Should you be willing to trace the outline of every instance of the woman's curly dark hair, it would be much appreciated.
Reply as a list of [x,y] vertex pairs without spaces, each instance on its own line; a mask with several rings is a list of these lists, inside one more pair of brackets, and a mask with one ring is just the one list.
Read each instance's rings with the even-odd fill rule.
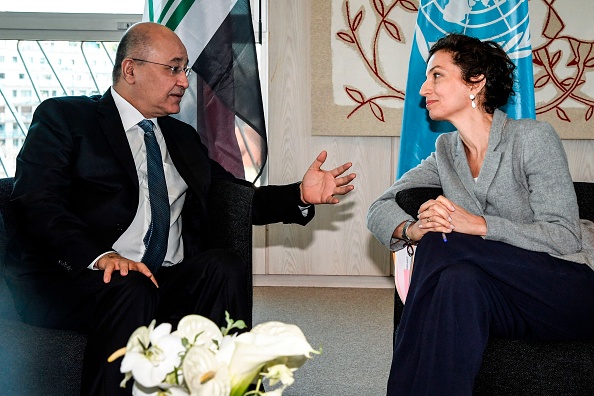
[[487,113],[493,114],[495,109],[505,105],[510,97],[515,95],[513,88],[514,84],[514,71],[516,67],[504,50],[497,43],[490,41],[481,41],[476,38],[456,33],[450,33],[437,41],[431,48],[429,52],[429,58],[439,51],[445,51],[451,53],[454,64],[460,68],[463,80],[470,84],[476,82],[476,78],[483,74],[485,81],[485,86],[483,92],[483,101],[482,106]]

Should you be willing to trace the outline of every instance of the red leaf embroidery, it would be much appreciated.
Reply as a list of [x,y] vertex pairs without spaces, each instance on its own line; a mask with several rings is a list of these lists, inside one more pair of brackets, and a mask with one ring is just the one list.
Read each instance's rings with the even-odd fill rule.
[[536,81],[534,85],[535,89],[538,89],[544,87],[550,81],[550,77],[548,74],[541,77]]
[[561,57],[561,51],[557,51],[553,56],[550,62],[551,69],[552,68],[554,68],[556,64],[557,64]]
[[392,22],[386,20],[385,22],[384,20],[384,25],[386,29],[390,36],[394,38],[395,40],[400,42],[401,40],[400,32],[397,26]]
[[360,104],[364,102],[365,98],[363,94],[358,90],[353,88],[347,87],[345,87],[345,90],[351,99]]
[[374,0],[373,2],[376,10],[382,17],[382,19],[385,15],[385,6],[383,0]]
[[556,110],[557,115],[561,120],[570,122],[570,120],[566,113],[563,109],[557,107]]
[[364,13],[364,9],[362,7],[361,9],[357,14],[354,19],[352,25],[352,30],[355,31],[357,30],[363,18]]
[[352,44],[356,42],[355,41],[351,35],[344,31],[341,31],[337,33],[338,38],[344,41]]
[[561,85],[565,87],[569,87],[574,83],[575,79],[575,78],[570,77],[561,81]]
[[402,7],[407,10],[413,12],[418,12],[418,10],[416,6],[413,2],[405,0],[402,0],[401,3]]
[[384,122],[384,114],[382,108],[374,102],[370,101],[369,103],[371,110],[374,115],[379,121]]
[[587,111],[585,115],[585,120],[588,121],[589,121],[592,116],[594,111],[594,107],[592,106],[590,106]]

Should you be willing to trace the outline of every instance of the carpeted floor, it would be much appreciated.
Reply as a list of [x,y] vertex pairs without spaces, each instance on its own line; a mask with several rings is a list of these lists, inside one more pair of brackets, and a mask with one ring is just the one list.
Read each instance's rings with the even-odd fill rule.
[[299,325],[313,348],[323,347],[322,355],[316,355],[295,373],[296,382],[282,394],[286,396],[385,396],[387,379],[391,361],[393,324],[393,289],[316,288],[276,287],[255,287],[254,292],[254,324],[275,320]]

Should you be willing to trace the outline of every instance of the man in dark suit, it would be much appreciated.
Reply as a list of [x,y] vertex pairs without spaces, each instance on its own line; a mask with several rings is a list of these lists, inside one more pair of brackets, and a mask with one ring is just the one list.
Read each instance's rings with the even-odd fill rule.
[[[212,179],[225,179],[241,183],[209,157],[194,128],[168,116],[177,112],[187,85],[187,51],[177,36],[165,26],[151,23],[139,23],[130,28],[119,45],[114,68],[112,88],[102,96],[57,98],[44,101],[35,112],[27,138],[19,155],[12,198],[20,227],[8,250],[7,279],[20,314],[27,323],[89,332],[83,367],[82,394],[129,394],[118,386],[122,378],[118,364],[107,364],[107,357],[126,343],[133,331],[155,319],[176,324],[181,317],[191,313],[203,314],[223,326],[225,310],[235,319],[251,317],[245,285],[246,278],[240,258],[229,251],[208,249],[209,221],[205,203]],[[267,186],[256,189],[253,201],[254,224],[278,222],[305,224],[314,216],[314,204],[339,202],[334,196],[349,193],[354,175],[340,176],[352,166],[349,162],[330,171],[320,169],[327,154],[323,151],[305,174],[302,182],[283,186]],[[158,216],[153,206],[153,187],[147,157],[150,150],[160,151],[159,168],[166,184],[167,223],[161,249],[164,255],[155,268],[146,264]],[[158,147],[149,150],[145,135],[155,136]]]

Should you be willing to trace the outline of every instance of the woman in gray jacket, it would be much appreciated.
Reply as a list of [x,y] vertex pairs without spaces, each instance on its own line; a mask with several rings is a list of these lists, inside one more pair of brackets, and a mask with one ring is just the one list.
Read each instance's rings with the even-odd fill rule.
[[[418,244],[411,283],[394,345],[393,360],[388,385],[388,395],[472,395],[474,379],[480,367],[483,352],[489,336],[547,340],[594,338],[594,259],[592,223],[579,220],[577,202],[564,150],[558,135],[549,124],[528,119],[512,120],[499,110],[513,93],[513,73],[515,66],[499,45],[458,34],[450,34],[439,40],[430,50],[426,80],[421,89],[431,119],[450,121],[458,131],[440,135],[434,152],[418,166],[405,174],[370,206],[367,226],[378,240],[392,250]],[[413,187],[441,187],[444,195],[421,204],[417,218],[412,218],[394,201],[397,192]]]

